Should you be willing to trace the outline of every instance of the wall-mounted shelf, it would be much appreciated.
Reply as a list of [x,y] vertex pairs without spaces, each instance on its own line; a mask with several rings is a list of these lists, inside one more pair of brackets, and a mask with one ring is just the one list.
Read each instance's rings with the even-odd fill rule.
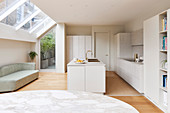
[[159,69],[162,71],[167,72],[167,69],[161,68]]
[[160,52],[164,52],[167,53],[167,50],[160,50]]
[[160,87],[160,89],[166,92],[167,92],[167,88],[163,87]]
[[138,44],[140,45],[131,45],[134,46],[145,46],[142,44]]
[[167,30],[162,30],[164,31],[160,31],[160,34],[164,34],[167,33]]

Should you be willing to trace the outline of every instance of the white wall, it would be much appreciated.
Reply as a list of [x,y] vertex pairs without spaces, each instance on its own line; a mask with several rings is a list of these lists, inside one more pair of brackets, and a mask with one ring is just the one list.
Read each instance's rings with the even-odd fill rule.
[[92,27],[90,26],[67,26],[66,29],[66,34],[69,35],[90,35],[91,37],[92,33]]
[[17,31],[13,28],[15,27],[10,26],[0,23],[0,39],[4,39],[15,40],[23,41],[32,42],[36,42],[36,38],[32,36],[32,35],[25,31],[21,29]]
[[29,42],[24,42],[18,41],[8,40],[0,39],[0,66],[1,66],[13,63],[17,63],[28,62],[29,59],[28,54],[31,50],[31,43]]
[[66,50],[65,52],[66,46],[66,41],[65,28],[65,24],[57,24],[56,29],[56,65],[57,69],[56,72],[59,73],[65,73],[66,67],[65,58],[66,60]]
[[170,8],[170,0],[163,0],[161,3],[157,4],[153,4],[148,11],[142,14],[139,14],[139,16],[136,16],[138,17],[130,21],[126,24],[125,25],[125,30],[126,32],[130,32],[138,30],[143,29],[143,24],[144,20],[145,20],[154,16]]

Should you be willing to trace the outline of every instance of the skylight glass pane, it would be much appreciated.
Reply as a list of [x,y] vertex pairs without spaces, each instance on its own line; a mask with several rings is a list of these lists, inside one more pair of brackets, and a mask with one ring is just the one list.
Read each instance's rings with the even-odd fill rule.
[[0,14],[3,13],[10,7],[19,1],[21,0],[0,0]]
[[36,11],[37,8],[30,2],[28,1],[26,2],[22,5],[19,7],[4,19],[0,22],[7,24],[8,25],[14,26],[18,24],[24,20],[25,18],[29,17],[32,13]]
[[54,21],[50,18],[48,19],[40,26],[35,30],[35,34],[36,33],[43,29],[52,21]]
[[44,20],[47,16],[41,12],[42,13],[40,13],[36,16],[33,18],[22,27],[22,29],[27,30],[29,30],[36,26],[37,24]]

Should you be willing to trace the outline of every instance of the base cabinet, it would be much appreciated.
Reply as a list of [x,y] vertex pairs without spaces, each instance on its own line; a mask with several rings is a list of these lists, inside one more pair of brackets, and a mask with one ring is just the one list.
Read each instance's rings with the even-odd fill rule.
[[89,92],[105,92],[105,77],[106,79],[105,74],[105,67],[103,66],[87,66],[86,69],[86,83],[85,81],[86,85],[85,84],[86,88],[86,91]]
[[71,66],[73,67],[69,67],[68,70],[68,88],[69,90],[73,90],[84,91],[85,89],[85,67],[83,66]]
[[84,91],[98,93],[105,93],[105,82],[106,78],[105,73],[105,66],[68,66],[68,90]]
[[132,62],[122,59],[118,59],[116,60],[120,63],[117,65],[117,69],[116,73],[127,82],[139,92],[142,93],[144,93],[144,81],[143,68],[143,64],[139,64],[134,62]]

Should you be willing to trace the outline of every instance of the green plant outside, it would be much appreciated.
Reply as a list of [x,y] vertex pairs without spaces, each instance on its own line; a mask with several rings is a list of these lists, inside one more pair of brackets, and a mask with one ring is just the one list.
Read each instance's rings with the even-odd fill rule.
[[55,48],[55,36],[53,32],[52,32],[48,34],[42,38],[40,43],[41,45],[41,55],[43,60],[45,60],[47,58],[47,54],[50,50],[54,50]]

